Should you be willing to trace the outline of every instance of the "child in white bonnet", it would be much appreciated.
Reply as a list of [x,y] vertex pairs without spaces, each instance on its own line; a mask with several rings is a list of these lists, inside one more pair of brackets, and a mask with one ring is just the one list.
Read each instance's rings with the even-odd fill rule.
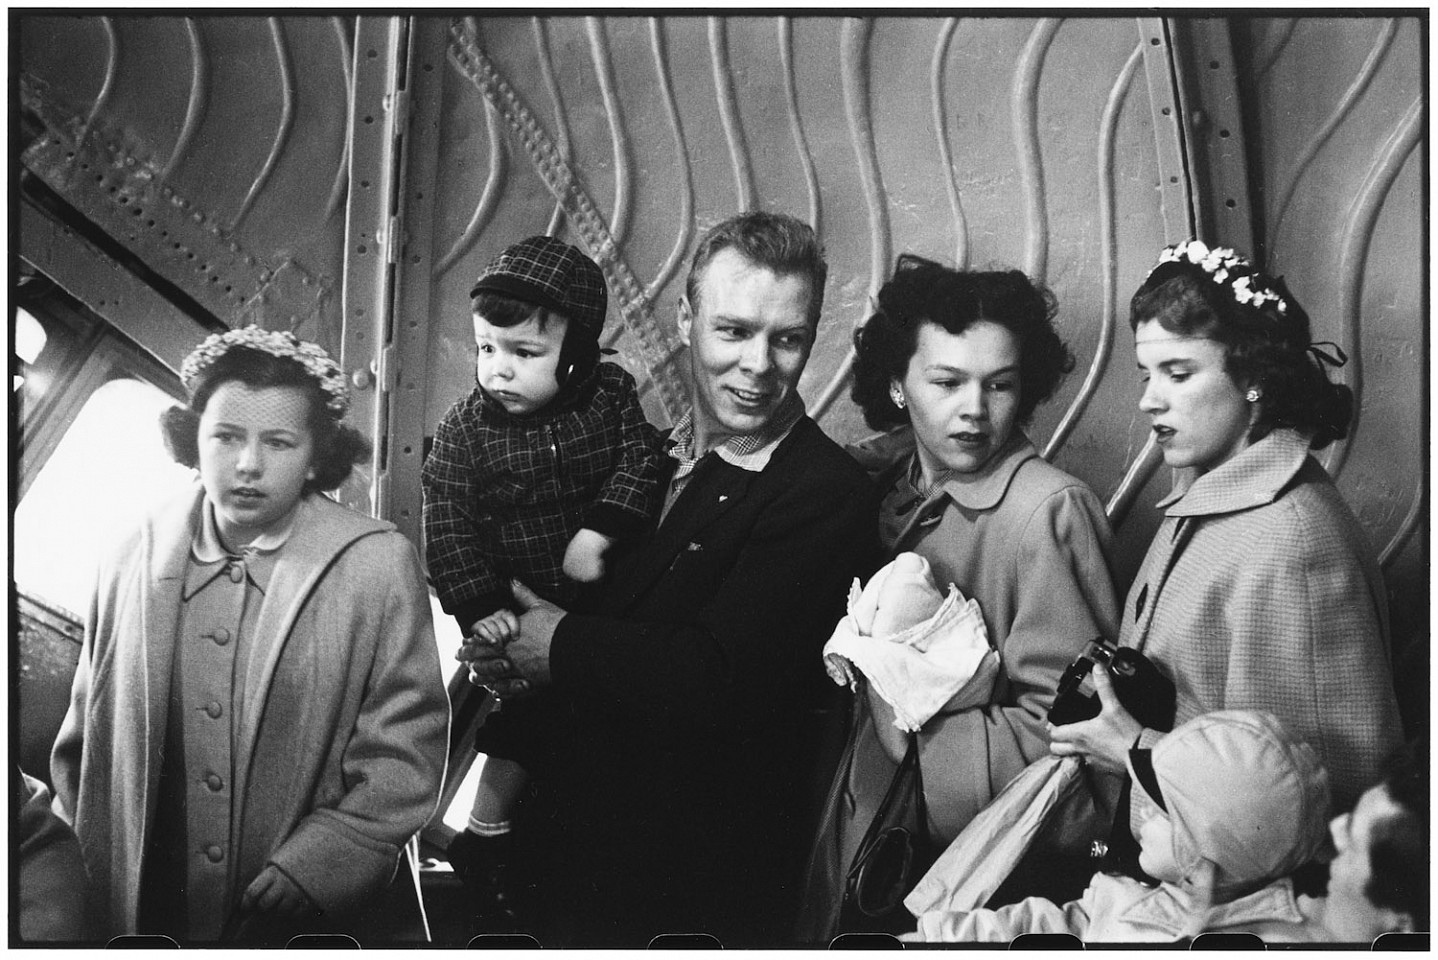
[[1071,933],[1088,942],[1164,942],[1211,931],[1242,931],[1264,923],[1300,917],[1288,874],[1312,856],[1324,838],[1329,794],[1327,774],[1309,745],[1293,741],[1275,715],[1234,709],[1199,716],[1162,738],[1152,750],[1131,750],[1128,764],[1134,782],[1132,819],[1141,848],[1140,866],[1161,884],[1153,888],[1127,876],[1096,875],[1080,900],[1061,905],[1035,897],[995,910],[931,911],[918,916],[918,932],[904,938],[922,942],[1008,942],[1023,933]]

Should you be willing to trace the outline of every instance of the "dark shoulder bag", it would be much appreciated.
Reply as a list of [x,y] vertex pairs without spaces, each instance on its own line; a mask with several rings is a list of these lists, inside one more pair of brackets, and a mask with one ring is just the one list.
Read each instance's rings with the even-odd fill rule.
[[897,933],[914,930],[917,923],[902,902],[932,864],[939,852],[930,837],[916,734],[910,734],[907,751],[847,870],[839,923],[839,933],[862,932]]

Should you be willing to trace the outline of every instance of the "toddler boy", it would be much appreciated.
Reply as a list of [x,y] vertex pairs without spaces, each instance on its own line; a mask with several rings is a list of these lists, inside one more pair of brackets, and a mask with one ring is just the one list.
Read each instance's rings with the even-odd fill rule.
[[[600,361],[599,339],[608,301],[600,267],[577,248],[549,236],[534,236],[508,247],[485,268],[470,292],[476,351],[476,388],[441,420],[422,472],[424,525],[429,575],[444,609],[455,617],[466,636],[505,628],[513,578],[565,609],[584,610],[588,586],[603,579],[606,552],[617,540],[639,532],[655,509],[662,452],[656,431],[643,416],[633,378],[617,365]],[[478,895],[481,924],[496,930],[516,926],[511,874],[511,817],[529,781],[527,769],[543,759],[547,726],[543,695],[509,703],[486,717],[475,744],[486,757],[468,828],[457,836],[447,851],[453,868]]]

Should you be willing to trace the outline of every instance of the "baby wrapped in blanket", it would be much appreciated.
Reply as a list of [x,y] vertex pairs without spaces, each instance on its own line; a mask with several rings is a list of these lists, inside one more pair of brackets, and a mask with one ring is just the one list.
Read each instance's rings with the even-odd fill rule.
[[857,578],[851,588],[847,612],[823,650],[826,669],[835,683],[853,688],[857,685],[856,668],[867,678],[876,693],[895,710],[894,726],[913,733],[940,710],[956,710],[988,702],[998,670],[998,654],[990,645],[977,601],[963,598],[953,583],[942,593],[934,583],[928,559],[906,551],[879,570],[861,590]]

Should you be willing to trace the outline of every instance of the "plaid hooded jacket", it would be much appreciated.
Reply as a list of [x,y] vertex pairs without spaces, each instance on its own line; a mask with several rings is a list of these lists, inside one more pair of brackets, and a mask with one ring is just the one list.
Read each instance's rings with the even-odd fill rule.
[[568,541],[583,527],[619,539],[638,532],[658,504],[662,450],[657,431],[644,417],[631,374],[607,361],[539,412],[514,416],[477,387],[454,405],[440,422],[422,471],[424,529],[429,574],[443,607],[465,627],[510,602],[509,579],[517,578],[547,599],[564,606],[575,601],[579,586],[562,574],[562,561]]

